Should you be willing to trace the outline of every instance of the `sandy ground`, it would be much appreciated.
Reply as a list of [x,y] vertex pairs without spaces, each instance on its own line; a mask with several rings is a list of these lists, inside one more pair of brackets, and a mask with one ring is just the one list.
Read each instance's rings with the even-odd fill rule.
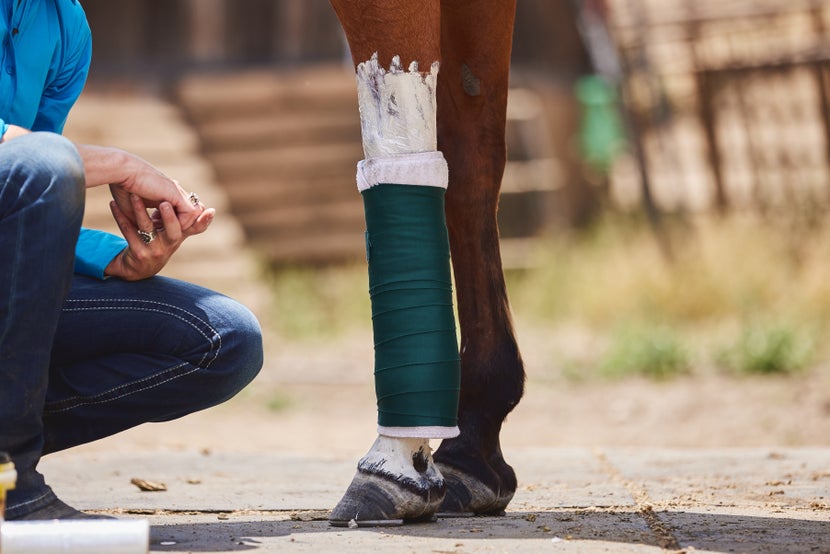
[[[550,357],[546,346],[554,342],[544,333],[520,328],[520,336],[526,337],[524,355],[528,377],[525,396],[503,426],[503,447],[723,447],[830,446],[830,370],[820,366],[793,376],[741,378],[710,374],[681,377],[661,383],[642,379],[575,381],[563,378],[546,362]],[[83,448],[113,450],[136,448],[204,449],[236,452],[277,450],[305,455],[361,455],[375,437],[375,422],[371,338],[367,331],[336,338],[293,342],[275,338],[267,342],[266,364],[258,378],[237,397],[220,406],[170,423],[146,425]]]
[[[329,527],[325,520],[353,474],[355,463],[375,438],[371,337],[361,332],[331,340],[295,342],[271,339],[265,369],[250,387],[225,404],[169,423],[147,425],[46,459],[43,468],[60,495],[77,506],[129,518],[149,518],[151,552],[418,552],[488,553],[493,552],[756,552],[768,554],[830,551],[827,544],[830,414],[830,371],[820,367],[793,377],[737,379],[712,374],[657,383],[638,379],[577,383],[560,377],[547,363],[552,337],[524,329],[528,381],[525,397],[503,427],[503,451],[518,473],[520,487],[505,517],[441,519],[436,524],[353,530]],[[128,482],[133,475],[170,484],[169,493],[141,493]]]

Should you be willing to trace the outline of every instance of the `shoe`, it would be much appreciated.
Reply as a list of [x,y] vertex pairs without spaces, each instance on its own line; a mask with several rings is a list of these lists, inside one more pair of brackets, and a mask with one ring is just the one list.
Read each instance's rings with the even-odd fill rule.
[[11,521],[51,520],[55,519],[68,520],[91,519],[118,519],[111,516],[86,513],[75,509],[60,500],[55,498],[52,502],[36,510],[14,518],[7,518]]

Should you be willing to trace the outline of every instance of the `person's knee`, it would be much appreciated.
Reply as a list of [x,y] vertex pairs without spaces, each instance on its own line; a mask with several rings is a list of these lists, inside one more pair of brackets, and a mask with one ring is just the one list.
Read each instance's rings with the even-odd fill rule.
[[85,174],[83,161],[75,145],[69,140],[59,135],[52,133],[33,133],[33,138],[38,142],[41,155],[38,161],[54,180],[60,181],[62,189],[70,189],[69,194],[76,196],[80,195],[82,201],[85,188]]
[[216,359],[209,368],[215,380],[218,401],[224,401],[238,393],[256,377],[261,369],[264,361],[262,331],[256,317],[244,306],[229,298],[222,298],[220,309],[225,323],[221,331],[221,345]]
[[17,172],[18,176],[25,184],[26,189],[23,195],[28,199],[55,206],[60,215],[73,218],[82,215],[85,199],[85,176],[83,162],[74,144],[67,139],[54,133],[37,132],[14,139],[9,144],[15,151],[16,160],[13,171]]
[[259,323],[255,316],[245,307],[237,303],[234,315],[235,324],[230,332],[233,334],[233,345],[231,354],[236,360],[235,369],[239,382],[240,390],[257,376],[263,366],[264,360],[262,331]]

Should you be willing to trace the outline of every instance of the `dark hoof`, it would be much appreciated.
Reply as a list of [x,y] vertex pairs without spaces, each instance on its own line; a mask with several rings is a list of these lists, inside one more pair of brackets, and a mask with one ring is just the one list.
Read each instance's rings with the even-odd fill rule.
[[436,463],[436,466],[444,477],[446,485],[446,494],[438,512],[441,517],[468,517],[472,515],[504,515],[505,509],[514,496],[514,490],[494,490],[486,485],[480,480],[460,470],[444,464]]
[[393,526],[411,522],[426,522],[435,520],[435,514],[443,500],[445,489],[444,483],[440,478],[426,483],[413,484],[411,480],[399,479],[385,475],[371,474],[358,470],[344,496],[333,510],[328,521],[333,526],[346,527]]

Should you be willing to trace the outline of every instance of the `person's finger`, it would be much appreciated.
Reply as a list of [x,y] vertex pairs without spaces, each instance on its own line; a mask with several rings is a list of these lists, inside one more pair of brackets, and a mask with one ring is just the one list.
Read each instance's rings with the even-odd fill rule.
[[[130,196],[137,225],[137,233],[146,247],[153,248],[152,244],[158,237],[154,224],[147,211],[146,205],[143,199],[134,194]],[[158,248],[159,244],[155,246]]]
[[196,192],[192,191],[188,193],[188,199],[193,206],[198,210],[202,211],[206,209],[207,207],[200,199]]
[[172,205],[167,202],[162,202],[159,207],[159,211],[164,234],[167,240],[175,242],[182,240],[182,230],[178,219]]
[[136,223],[139,229],[149,233],[153,231],[154,227],[153,223],[147,211],[146,205],[142,199],[135,194],[131,194],[130,199],[133,209]]
[[187,237],[202,233],[207,230],[207,229],[214,219],[216,211],[212,208],[207,208],[200,215],[191,227],[185,230],[184,233]]
[[150,218],[156,231],[164,229],[164,225],[161,214],[160,210],[161,209],[157,208],[151,213]]
[[[176,201],[172,203],[183,230],[189,229],[196,221],[201,214],[205,211],[206,207],[200,200],[198,195],[194,192],[186,192],[176,180],[172,180],[175,186],[179,189],[180,197],[176,198]],[[181,199],[184,199],[183,203]]]
[[113,198],[124,216],[131,221],[134,225],[136,224],[132,213],[133,209],[130,197],[130,193],[118,186],[110,185],[110,190]]
[[137,232],[134,222],[130,221],[115,201],[111,201],[110,206],[111,212],[122,234],[127,241],[130,248],[135,249],[144,245],[144,244]]

